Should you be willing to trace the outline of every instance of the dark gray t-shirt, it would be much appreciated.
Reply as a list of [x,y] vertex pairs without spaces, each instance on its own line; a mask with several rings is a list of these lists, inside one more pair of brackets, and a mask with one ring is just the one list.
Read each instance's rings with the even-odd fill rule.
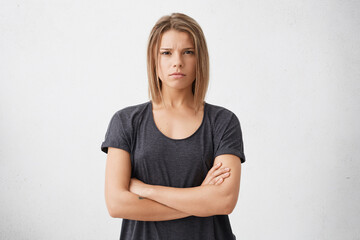
[[[148,101],[144,103],[127,107],[116,112],[112,117],[105,135],[105,139],[102,143],[101,150],[107,154],[108,147],[119,148],[130,152],[132,171],[130,175],[148,184],[184,188],[200,186],[208,172],[212,168],[215,157],[222,154],[233,154],[241,158],[241,163],[245,162],[245,158],[240,123],[236,115],[228,109],[205,102],[204,109],[204,116],[200,127],[189,137],[182,139],[173,139],[166,136],[157,128],[153,117],[152,102]],[[200,217],[194,216],[166,221],[140,221],[123,219],[120,237],[121,240],[224,240],[236,239],[232,231],[228,215],[215,215],[208,217]]]

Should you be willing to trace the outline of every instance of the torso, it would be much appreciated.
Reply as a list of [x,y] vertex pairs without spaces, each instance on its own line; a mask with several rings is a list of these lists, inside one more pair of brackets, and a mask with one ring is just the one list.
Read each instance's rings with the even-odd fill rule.
[[[234,120],[233,113],[221,107],[206,103],[204,108],[196,116],[190,107],[186,110],[169,112],[165,112],[156,106],[154,112],[150,104],[147,102],[122,109],[114,115],[109,125],[109,130],[106,139],[102,146],[111,146],[126,149],[128,145],[131,161],[131,177],[136,178],[147,184],[165,186],[177,188],[188,188],[200,186],[213,165],[216,154],[233,153],[239,153],[238,141],[242,140],[234,132],[234,125],[229,125]],[[207,217],[190,216],[186,218],[176,219],[169,221],[140,221],[123,219],[120,239],[171,239],[178,240],[185,239],[188,234],[192,240],[206,239],[210,240],[221,239],[233,239],[230,222],[227,215],[215,215]],[[231,135],[223,140],[223,134],[227,127],[231,127]],[[201,122],[204,112],[206,117]],[[229,144],[236,147],[229,149]],[[170,140],[179,138],[184,140]],[[183,233],[173,235],[174,232]],[[200,228],[204,231],[196,231]],[[161,121],[165,119],[169,121]]]
[[200,110],[195,114],[194,110],[189,108],[185,109],[175,110],[171,110],[165,109],[154,104],[153,105],[153,117],[156,125],[159,130],[166,136],[173,139],[183,139],[188,137],[195,133],[200,126],[203,120],[204,112],[204,106],[201,106]]

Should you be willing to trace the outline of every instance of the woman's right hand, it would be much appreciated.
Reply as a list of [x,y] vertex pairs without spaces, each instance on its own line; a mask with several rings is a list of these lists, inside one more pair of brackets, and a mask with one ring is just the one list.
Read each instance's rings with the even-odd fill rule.
[[218,185],[220,185],[224,180],[226,178],[230,176],[230,170],[231,169],[227,170],[224,168],[219,169],[222,164],[221,161],[218,165],[214,165],[208,172],[206,177],[201,185],[201,186],[209,184]]

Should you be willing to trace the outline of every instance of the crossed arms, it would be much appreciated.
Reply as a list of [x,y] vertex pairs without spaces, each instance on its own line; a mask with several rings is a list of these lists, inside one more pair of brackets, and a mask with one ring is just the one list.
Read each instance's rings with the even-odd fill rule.
[[239,157],[231,154],[226,154],[215,157],[214,166],[209,172],[206,178],[211,177],[210,173],[218,175],[216,171],[212,171],[216,164],[221,162],[223,167],[227,167],[231,169],[231,174],[219,184],[202,184],[201,186],[186,188],[178,188],[146,184],[135,178],[131,178],[131,167],[130,154],[126,151],[121,149],[109,147],[107,157],[105,179],[105,200],[110,216],[116,218],[120,218],[144,221],[161,221],[177,219],[192,216],[205,217],[215,215],[223,215],[230,214],[236,206],[240,187],[241,165]]

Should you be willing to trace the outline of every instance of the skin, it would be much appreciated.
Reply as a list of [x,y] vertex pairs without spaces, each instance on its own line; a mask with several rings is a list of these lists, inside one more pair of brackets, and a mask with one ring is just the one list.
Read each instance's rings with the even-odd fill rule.
[[[109,214],[113,217],[145,221],[159,221],[176,219],[191,216],[198,216],[203,217],[231,213],[235,207],[239,191],[241,168],[240,160],[236,155],[226,154],[218,156],[214,159],[214,165],[209,171],[201,186],[189,188],[177,188],[146,184],[135,178],[131,178],[131,169],[130,154],[125,150],[109,147],[105,175],[105,197]],[[196,58],[194,54],[194,45],[188,33],[173,30],[169,30],[163,33],[160,44],[159,61],[157,67],[159,76],[162,82],[162,92],[166,108],[160,103],[152,102],[154,120],[159,130],[165,135],[174,139],[181,139],[190,136],[200,125],[203,118],[203,107],[196,114],[193,102],[193,96],[191,90],[192,83],[195,79],[196,67]],[[170,75],[174,72],[180,72],[185,74],[183,78],[176,79]]]
[[[192,107],[193,95],[191,91],[191,87],[196,75],[196,60],[194,44],[188,33],[176,31],[177,30],[170,30],[164,33],[163,33],[160,44],[159,60],[158,65],[158,73],[162,83],[162,92],[166,106],[171,109],[178,110],[185,107]],[[180,72],[186,75],[184,77],[177,79],[170,75],[175,72]]]
[[[196,114],[193,104],[194,97],[191,90],[196,74],[196,60],[194,44],[188,33],[172,30],[163,33],[160,43],[160,48],[157,68],[159,77],[162,83],[162,92],[166,108],[160,103],[152,102],[154,119],[159,130],[167,136],[174,139],[180,139],[190,136],[200,126],[203,116],[203,106]],[[178,79],[170,75],[175,72],[180,72],[186,75]]]

